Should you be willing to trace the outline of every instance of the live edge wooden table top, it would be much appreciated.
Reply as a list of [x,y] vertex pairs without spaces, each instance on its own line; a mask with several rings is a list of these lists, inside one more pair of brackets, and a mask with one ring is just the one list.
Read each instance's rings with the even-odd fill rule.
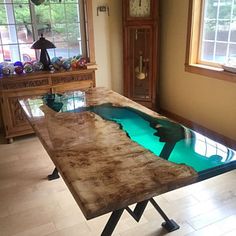
[[[29,121],[68,187],[82,211],[87,220],[109,212],[126,207],[129,205],[149,199],[155,196],[191,183],[195,181],[197,177],[197,173],[190,167],[185,165],[172,163],[157,156],[130,139],[117,123],[102,118],[98,115],[90,111],[73,112],[73,109],[68,112],[57,112],[48,107],[41,98],[27,98],[20,101]],[[85,92],[85,101],[83,106],[87,107],[110,103],[114,106],[119,107],[130,107],[149,115],[153,117],[161,117],[160,115],[110,90],[102,88],[92,88]],[[68,93],[68,96],[76,96],[77,91]]]

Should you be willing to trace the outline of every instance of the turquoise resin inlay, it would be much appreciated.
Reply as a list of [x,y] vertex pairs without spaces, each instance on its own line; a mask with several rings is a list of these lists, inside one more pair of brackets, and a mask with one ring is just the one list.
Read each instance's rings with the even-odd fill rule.
[[235,151],[224,146],[198,133],[179,124],[164,118],[154,118],[144,113],[129,107],[116,107],[111,104],[105,104],[97,106],[88,107],[84,107],[84,96],[72,97],[53,97],[53,102],[47,96],[44,100],[48,106],[57,111],[66,112],[77,112],[90,111],[95,113],[105,119],[118,123],[131,139],[152,152],[156,155],[175,163],[183,163],[194,168],[199,173],[203,173],[209,176],[208,170],[211,170],[217,168],[217,172],[219,175],[218,166],[222,169],[224,168],[223,172],[227,171],[225,167],[232,163],[235,168],[236,158]]
[[[89,108],[88,110],[92,111],[105,119],[117,122],[133,141],[138,143],[158,156],[165,157],[161,155],[164,145],[169,142],[175,144],[169,156],[168,160],[177,163],[183,163],[194,168],[197,172],[212,168],[234,160],[236,160],[235,152],[234,151],[203,136],[178,124],[165,119],[160,119],[151,117],[143,113],[127,107],[115,107],[108,104]],[[158,128],[153,128],[157,125],[161,126]]]

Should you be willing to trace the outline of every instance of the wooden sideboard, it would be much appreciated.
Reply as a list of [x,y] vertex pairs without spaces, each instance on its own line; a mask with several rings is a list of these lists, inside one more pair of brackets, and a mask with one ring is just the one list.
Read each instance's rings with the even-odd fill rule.
[[63,72],[57,72],[53,73],[47,72],[40,72],[36,73],[19,75],[15,75],[7,77],[0,78],[0,104],[2,119],[2,125],[5,136],[9,143],[13,142],[13,138],[19,136],[27,134],[33,133],[32,129],[25,117],[18,103],[18,98],[38,95],[42,95],[46,93],[54,93],[56,92],[61,93],[67,91],[78,89],[86,89],[91,87],[95,87],[95,69],[86,69],[82,70]]

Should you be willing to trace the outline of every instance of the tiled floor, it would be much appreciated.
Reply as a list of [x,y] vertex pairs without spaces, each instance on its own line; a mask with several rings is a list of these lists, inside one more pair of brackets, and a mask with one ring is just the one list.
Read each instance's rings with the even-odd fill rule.
[[[95,236],[100,234],[110,214],[88,221],[87,222],[61,178],[50,182],[44,177],[51,172],[54,167],[47,154],[36,137],[30,136],[18,139],[12,144],[0,144],[0,236],[75,236]],[[157,202],[162,207],[169,217],[174,219],[182,227],[177,231],[168,233],[161,228],[162,219],[152,206],[148,205],[143,217],[138,224],[125,212],[115,230],[114,235],[119,236],[152,236],[156,235],[185,236],[183,235],[193,236],[197,235],[204,236],[217,235],[231,236],[236,235],[236,170],[226,174],[156,197]]]

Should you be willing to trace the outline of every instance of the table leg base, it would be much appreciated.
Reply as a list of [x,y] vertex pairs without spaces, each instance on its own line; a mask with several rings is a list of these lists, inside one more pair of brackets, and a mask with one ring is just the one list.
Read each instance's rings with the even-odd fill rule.
[[162,223],[162,227],[168,231],[169,232],[171,232],[179,229],[181,227],[173,220],[168,218],[167,216],[157,203],[155,201],[152,197],[151,199],[147,200],[137,203],[134,210],[132,210],[127,206],[126,208],[115,210],[111,215],[101,235],[102,236],[111,236],[124,210],[127,210],[130,215],[131,215],[138,223],[141,218],[148,203],[150,201],[151,203],[162,217],[162,218],[166,221]]
[[180,227],[174,220],[170,219],[171,220],[162,223],[162,227],[164,228],[169,232],[171,232],[179,229]]
[[53,174],[48,175],[47,177],[49,181],[54,180],[60,178],[60,176],[59,176],[57,168],[55,168],[52,173]]
[[113,212],[110,217],[101,235],[102,236],[111,236],[120,218],[123,213],[124,209],[118,209],[120,210],[113,211]]
[[162,223],[162,227],[166,229],[169,233],[170,232],[174,231],[180,228],[178,224],[173,220],[168,218],[168,217],[161,208],[152,197],[150,200],[149,198],[149,200],[154,207],[162,217],[162,218],[166,221]]

